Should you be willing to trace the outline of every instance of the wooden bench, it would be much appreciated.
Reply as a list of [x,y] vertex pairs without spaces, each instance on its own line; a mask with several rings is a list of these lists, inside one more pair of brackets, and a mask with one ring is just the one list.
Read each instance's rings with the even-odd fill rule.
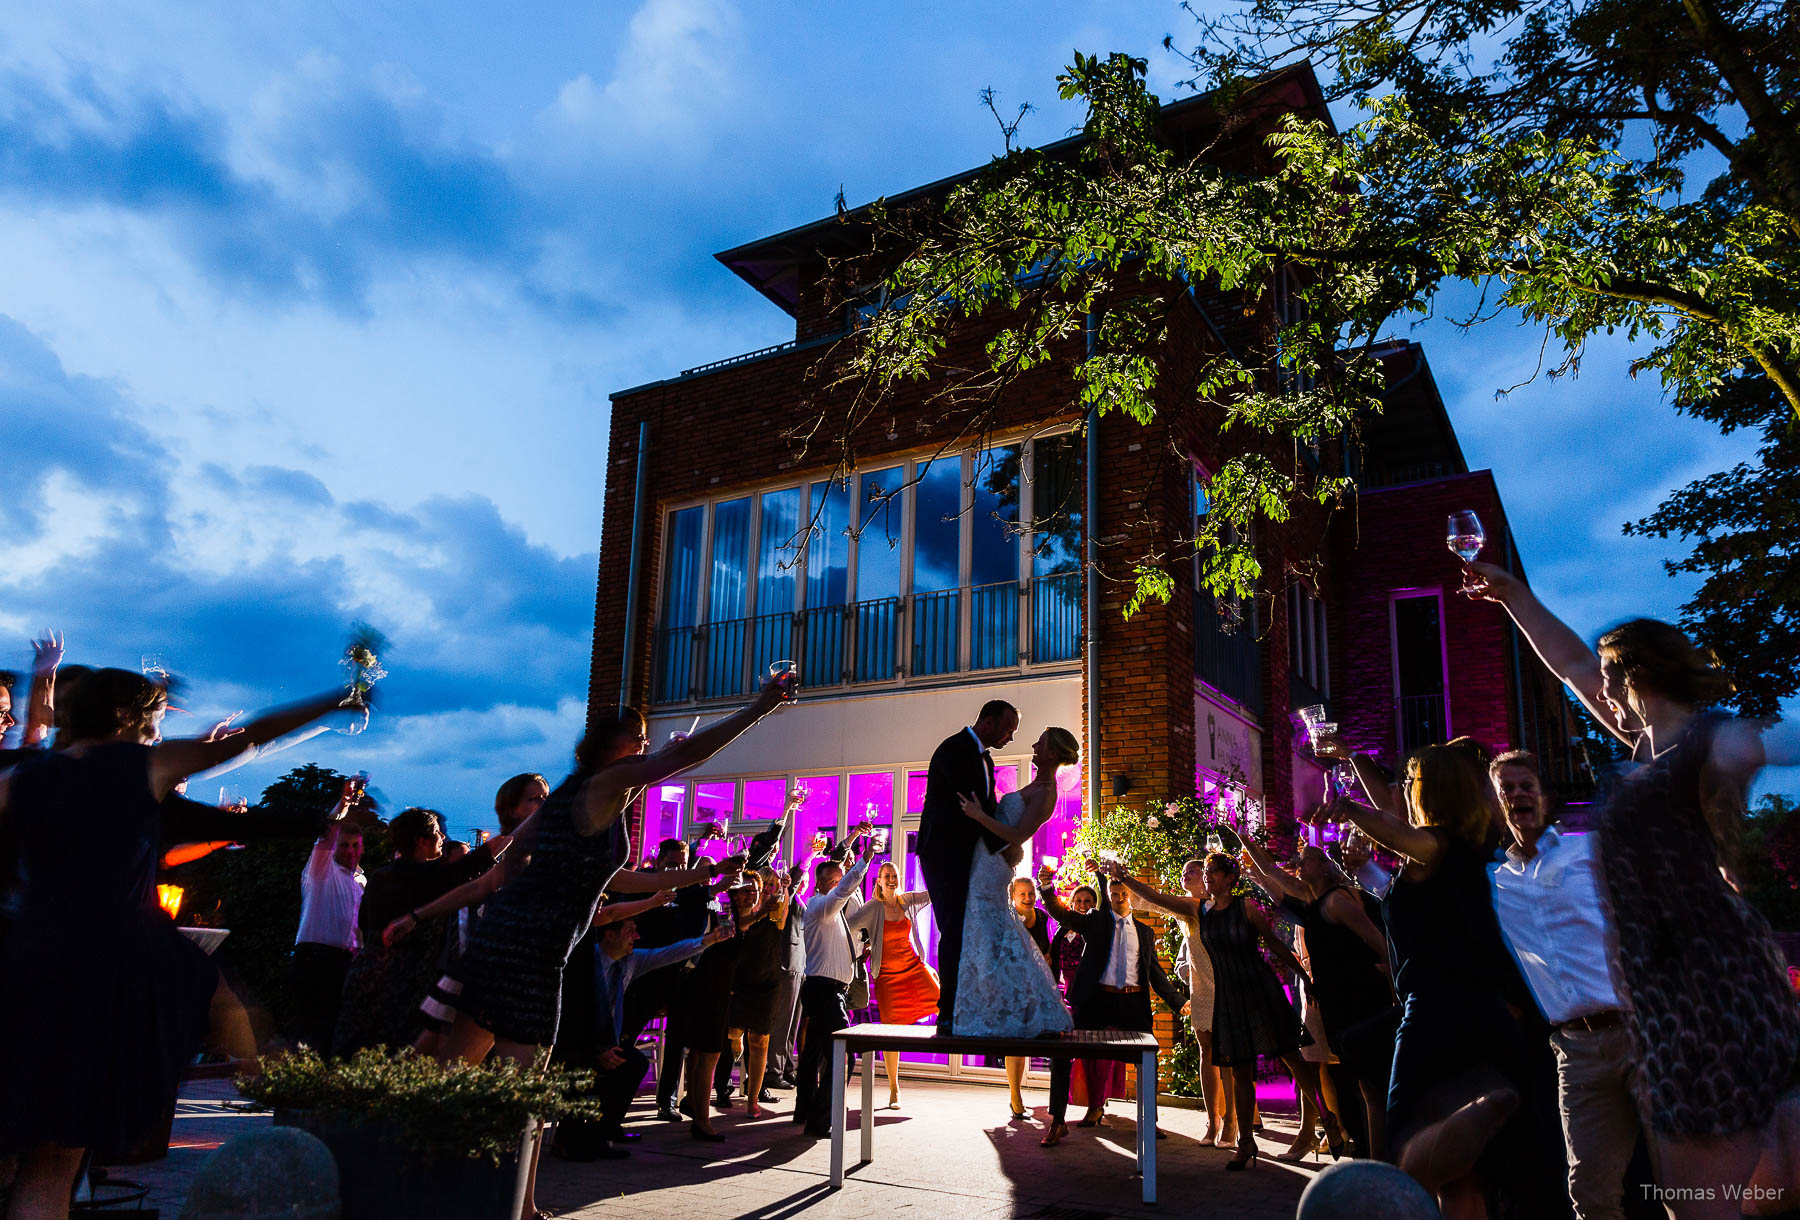
[[1157,1039],[1151,1034],[1117,1030],[1076,1030],[1057,1038],[997,1038],[938,1035],[933,1026],[862,1024],[841,1029],[834,1035],[832,1051],[832,1087],[831,1186],[842,1187],[845,1173],[844,1144],[847,1122],[845,1087],[849,1054],[861,1054],[861,1164],[872,1163],[874,1122],[873,1061],[879,1051],[1087,1060],[1092,1059],[1116,1060],[1138,1064],[1137,1113],[1137,1160],[1142,1182],[1142,1200],[1148,1205],[1156,1202]]

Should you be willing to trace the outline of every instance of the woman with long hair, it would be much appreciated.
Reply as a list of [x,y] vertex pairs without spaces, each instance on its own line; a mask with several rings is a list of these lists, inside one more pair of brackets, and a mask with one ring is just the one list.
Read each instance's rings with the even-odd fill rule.
[[1180,895],[1159,891],[1129,876],[1123,878],[1126,885],[1148,905],[1172,915],[1183,929],[1190,997],[1187,1013],[1200,1051],[1202,1092],[1208,1119],[1201,1143],[1234,1148],[1239,1140],[1235,1089],[1228,1088],[1215,1057],[1213,1030],[1215,990],[1212,960],[1201,941],[1200,921],[1210,902],[1206,884],[1206,861],[1193,858],[1184,864],[1180,880],[1185,893]]
[[0,773],[0,832],[9,840],[18,877],[13,913],[0,936],[0,971],[8,1001],[0,1006],[0,1154],[19,1155],[9,1204],[11,1217],[66,1217],[78,1168],[87,1149],[116,1156],[156,1129],[172,1107],[181,1072],[192,1060],[210,1023],[229,1021],[236,1054],[255,1056],[244,1015],[208,957],[181,935],[156,903],[154,886],[162,832],[160,804],[181,781],[332,713],[345,702],[343,689],[264,714],[230,737],[161,741],[168,691],[137,672],[96,668],[60,692],[57,748]]
[[[916,918],[931,902],[926,890],[901,892],[898,868],[889,860],[878,868],[871,898],[848,921],[853,931],[866,930],[870,936],[869,979],[883,1023],[911,1025],[937,1013],[939,983],[937,975],[925,961],[917,940]],[[890,1089],[888,1108],[900,1107],[898,1051],[885,1051],[883,1057]]]
[[[1348,819],[1373,841],[1406,861],[1383,903],[1395,989],[1403,1007],[1387,1096],[1387,1136],[1397,1165],[1438,1196],[1447,1216],[1485,1215],[1487,1193],[1475,1173],[1477,1160],[1518,1109],[1528,1070],[1524,1040],[1507,1002],[1507,979],[1516,975],[1493,913],[1486,870],[1493,804],[1484,770],[1475,753],[1453,744],[1426,747],[1409,758],[1399,792],[1405,818],[1341,798],[1330,807],[1329,816]],[[1346,757],[1341,742],[1328,738],[1314,744],[1322,757]],[[1358,755],[1351,760],[1361,776],[1369,761]]]
[[[753,873],[760,885],[761,905],[756,918],[739,932],[740,942],[733,979],[726,1055],[743,1061],[742,1081],[749,1117],[754,1120],[764,1117],[761,1105],[777,1099],[763,1087],[787,947],[786,921],[795,917],[785,879],[766,865]],[[722,1103],[728,1106],[730,1061],[722,1058],[713,1078]]]
[[1513,575],[1490,564],[1469,564],[1466,593],[1500,602],[1543,659],[1605,729],[1630,749],[1638,768],[1615,787],[1596,822],[1605,895],[1617,935],[1613,974],[1626,1002],[1624,1015],[1638,1063],[1637,1100],[1658,1181],[1679,1216],[1734,1215],[1744,1183],[1800,1190],[1800,1171],[1792,1131],[1800,1122],[1800,1017],[1770,925],[1733,884],[1747,788],[1763,766],[1800,763],[1800,733],[1791,721],[1776,726],[1715,711],[1733,687],[1715,658],[1670,624],[1637,618],[1604,633],[1592,650]]
[[[758,874],[745,873],[742,881],[728,892],[728,909],[717,922],[731,934],[706,948],[697,959],[681,1001],[671,1006],[669,1017],[669,1044],[686,1048],[686,1089],[681,1109],[689,1117],[691,1138],[716,1143],[726,1138],[712,1126],[708,1103],[717,1063],[728,1046],[732,1012],[733,988],[746,932],[764,918]],[[751,1094],[751,1118],[760,1117]]]

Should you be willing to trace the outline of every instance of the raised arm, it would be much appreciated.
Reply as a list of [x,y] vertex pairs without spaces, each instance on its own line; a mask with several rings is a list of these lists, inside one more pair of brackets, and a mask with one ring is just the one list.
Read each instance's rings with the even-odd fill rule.
[[651,894],[646,898],[624,902],[608,902],[597,908],[592,925],[598,927],[635,917],[668,904],[674,898],[674,891],[665,889]]
[[1546,666],[1571,690],[1602,727],[1627,745],[1636,747],[1638,725],[1621,724],[1614,707],[1602,698],[1603,677],[1600,659],[1584,640],[1546,608],[1526,584],[1504,568],[1491,564],[1472,562],[1465,565],[1466,577],[1463,591],[1469,595],[1497,602],[1505,609]]
[[1328,816],[1335,820],[1347,820],[1375,843],[1429,868],[1434,865],[1443,848],[1443,841],[1430,829],[1415,826],[1391,812],[1372,809],[1346,797],[1340,797],[1329,807]]
[[1290,946],[1275,932],[1267,914],[1259,904],[1246,900],[1239,900],[1244,902],[1244,913],[1251,924],[1260,935],[1269,952],[1279,962],[1311,986],[1312,980]]
[[1197,921],[1200,913],[1200,902],[1192,897],[1172,894],[1157,890],[1127,873],[1122,864],[1114,862],[1102,866],[1101,871],[1112,879],[1121,883],[1136,897],[1142,899],[1147,905],[1190,921]]
[[1313,748],[1316,757],[1346,762],[1353,768],[1359,785],[1367,797],[1370,805],[1376,809],[1394,812],[1398,808],[1393,788],[1377,768],[1371,756],[1355,753],[1337,734],[1324,734],[1314,739]]
[[665,889],[681,889],[689,886],[706,884],[715,880],[727,882],[735,879],[742,872],[743,856],[734,856],[722,861],[705,860],[702,864],[686,870],[636,871],[622,870],[609,881],[607,888],[617,893],[651,893]]
[[154,794],[160,800],[189,775],[215,767],[247,751],[283,737],[340,708],[346,698],[342,689],[335,690],[266,712],[243,727],[243,731],[215,739],[182,739],[164,742],[151,749],[150,780]]
[[790,696],[797,674],[786,674],[768,681],[750,704],[686,738],[669,743],[657,751],[624,759],[595,773],[584,785],[578,828],[584,834],[594,834],[612,824],[622,811],[620,798],[627,792],[654,784],[700,764],[731,743]]
[[1249,838],[1238,836],[1243,850],[1248,857],[1260,884],[1278,900],[1285,896],[1304,902],[1309,897],[1307,887],[1281,869],[1271,854],[1261,846]]
[[57,670],[64,653],[64,640],[58,632],[51,630],[32,642],[34,656],[32,678],[21,742],[22,746],[31,747],[43,744],[49,737],[54,721],[54,690]]

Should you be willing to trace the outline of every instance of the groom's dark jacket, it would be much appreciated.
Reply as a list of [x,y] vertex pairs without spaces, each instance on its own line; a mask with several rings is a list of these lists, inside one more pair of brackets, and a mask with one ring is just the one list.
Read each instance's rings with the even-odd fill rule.
[[972,859],[976,842],[984,839],[993,852],[1004,848],[1005,840],[981,827],[963,812],[959,795],[972,793],[990,815],[996,813],[991,765],[972,733],[965,728],[939,744],[930,761],[917,841],[917,853],[943,859]]
[[[1098,907],[1088,914],[1074,911],[1060,902],[1051,887],[1040,887],[1045,906],[1057,920],[1059,933],[1067,928],[1080,933],[1084,941],[1083,956],[1068,986],[1067,997],[1072,1008],[1079,1014],[1093,995],[1105,970],[1111,953],[1115,921],[1110,905]],[[1169,978],[1158,957],[1155,937],[1148,925],[1133,918],[1126,921],[1138,939],[1139,977],[1135,984],[1145,989],[1126,999],[1142,1005],[1142,1031],[1153,1028],[1149,994],[1153,989],[1174,1012],[1178,1012],[1187,999],[1186,989]]]

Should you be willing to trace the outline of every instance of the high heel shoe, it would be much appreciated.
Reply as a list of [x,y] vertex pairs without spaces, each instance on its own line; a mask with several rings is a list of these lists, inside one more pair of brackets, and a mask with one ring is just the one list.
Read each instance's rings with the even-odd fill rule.
[[1239,1142],[1236,1130],[1228,1128],[1220,1133],[1213,1142],[1215,1146],[1223,1148],[1236,1148]]
[[901,1104],[899,1091],[895,1090],[890,1092],[887,1109],[899,1109]]
[[1252,1137],[1248,1146],[1240,1145],[1238,1155],[1227,1162],[1224,1168],[1229,1171],[1242,1171],[1253,1167],[1259,1157],[1259,1150]]
[[1068,1130],[1066,1122],[1056,1121],[1052,1125],[1049,1131],[1040,1142],[1041,1146],[1047,1148],[1056,1146],[1067,1136]]
[[1340,1160],[1347,1147],[1346,1141],[1341,1124],[1335,1115],[1327,1111],[1320,1120],[1324,1130],[1327,1150],[1334,1161]]
[[705,1142],[724,1142],[726,1138],[725,1134],[702,1128],[698,1122],[689,1122],[690,1137],[695,1140]]

